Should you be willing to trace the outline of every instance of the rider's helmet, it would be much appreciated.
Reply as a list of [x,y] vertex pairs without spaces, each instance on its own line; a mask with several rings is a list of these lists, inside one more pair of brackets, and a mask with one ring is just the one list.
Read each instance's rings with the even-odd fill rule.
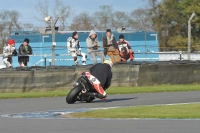
[[105,59],[104,64],[106,64],[110,65],[111,69],[113,66],[113,62],[110,60],[106,60]]

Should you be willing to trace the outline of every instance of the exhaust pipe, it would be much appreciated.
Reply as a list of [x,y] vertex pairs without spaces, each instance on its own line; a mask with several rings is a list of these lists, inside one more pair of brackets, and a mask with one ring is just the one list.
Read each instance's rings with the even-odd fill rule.
[[87,91],[84,87],[84,89],[83,88],[82,92],[84,95]]

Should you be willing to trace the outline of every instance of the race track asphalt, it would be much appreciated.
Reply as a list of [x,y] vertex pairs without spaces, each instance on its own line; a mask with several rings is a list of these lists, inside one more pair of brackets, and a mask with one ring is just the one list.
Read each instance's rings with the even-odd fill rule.
[[[58,119],[50,118],[46,119],[20,118],[10,118],[0,117],[0,133],[103,133],[101,132],[108,133],[166,133],[200,133],[200,120],[175,120],[171,119],[165,120],[135,120],[131,119],[127,120],[119,119]],[[144,105],[167,104],[181,103],[200,102],[200,91],[193,91],[191,92],[179,92],[157,93],[136,94],[120,95],[109,95],[106,101],[96,100],[92,103],[78,103],[70,105],[65,102],[65,97],[49,98],[11,99],[4,99],[0,100],[0,115],[9,114],[13,114],[27,112],[47,111],[56,110],[76,109],[89,108],[99,108],[108,107],[125,106]]]

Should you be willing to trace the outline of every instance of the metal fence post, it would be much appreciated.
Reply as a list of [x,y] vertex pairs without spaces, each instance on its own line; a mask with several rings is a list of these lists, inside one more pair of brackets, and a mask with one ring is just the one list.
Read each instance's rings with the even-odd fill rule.
[[55,39],[55,25],[57,22],[59,18],[58,16],[54,22],[53,19],[51,23],[52,37],[52,64],[50,65],[55,65],[55,48],[56,44]]
[[191,21],[195,15],[195,13],[193,12],[189,20],[188,21],[188,60],[190,60],[191,44]]
[[44,66],[46,66],[46,55],[44,55]]
[[49,60],[49,66],[53,65],[50,63],[53,62]]

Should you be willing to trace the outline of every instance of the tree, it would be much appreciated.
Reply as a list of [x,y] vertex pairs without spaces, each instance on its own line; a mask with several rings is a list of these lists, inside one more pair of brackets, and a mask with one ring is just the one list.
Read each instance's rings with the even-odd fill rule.
[[[200,10],[198,5],[200,5],[200,1],[198,0],[164,0],[160,3],[156,0],[149,0],[151,7],[150,13],[152,21],[154,28],[158,33],[159,41],[159,43],[161,47],[166,47],[168,51],[169,50],[175,50],[173,49],[182,50],[187,50],[188,22],[188,20],[193,12],[197,14],[193,20],[192,21],[192,49],[195,50],[200,50],[200,43],[199,39],[200,35],[200,21],[199,17],[200,13]],[[166,49],[162,49],[160,50],[164,50]]]
[[112,19],[113,11],[112,6],[104,5],[99,7],[100,9],[100,11],[96,11],[94,14],[94,18],[95,22],[94,23],[96,28],[100,30],[102,30],[102,28],[112,28]]
[[39,13],[40,17],[35,17],[36,19],[47,24],[49,26],[50,26],[49,23],[44,21],[44,18],[50,15],[49,12],[49,5],[47,0],[42,0],[44,1],[38,1],[38,4],[36,6],[36,11]]
[[117,28],[127,27],[128,25],[128,16],[125,12],[119,11],[117,11],[113,13],[112,18],[112,22],[111,20],[112,24],[112,28],[118,29]]
[[138,10],[133,10],[130,14],[129,16],[131,17],[129,18],[128,23],[130,28],[135,30],[138,31],[152,31],[153,29],[152,22],[149,16],[149,10],[147,9],[136,9]]
[[[175,42],[177,43],[177,40],[182,40],[179,38],[186,36],[185,33],[184,31],[183,33],[183,27],[185,27],[185,22],[188,22],[181,16],[183,15],[180,10],[179,8],[180,0],[164,0],[160,3],[159,4],[157,0],[150,0],[150,3],[152,7],[150,10],[150,13],[153,25],[154,25],[154,30],[158,32],[158,36],[159,42],[161,48],[166,48],[171,50],[175,49],[182,50],[184,49],[182,49],[186,44],[182,42],[177,44],[175,44]],[[167,49],[160,49],[161,51]],[[182,46],[179,45],[182,44]]]
[[23,23],[25,24],[21,24],[22,29],[21,27],[21,29],[29,31],[34,31],[35,29],[34,25],[29,23]]
[[67,30],[67,21],[68,21],[67,19],[71,16],[73,11],[72,10],[69,6],[64,5],[63,1],[59,0],[54,0],[55,4],[53,5],[55,5],[52,11],[51,10],[52,14],[50,14],[49,5],[47,0],[42,0],[44,1],[38,1],[38,4],[36,6],[36,11],[39,13],[40,17],[34,17],[38,20],[44,22],[49,26],[50,26],[50,23],[49,22],[45,22],[44,19],[44,18],[48,16],[52,16],[54,19],[58,17],[59,15],[59,19],[58,21],[60,22],[60,26],[59,26],[61,31],[66,30]]
[[185,32],[185,37],[187,37],[187,21],[190,17],[193,12],[195,12],[196,15],[195,16],[192,20],[192,43],[191,45],[193,50],[198,50],[199,52],[200,48],[200,39],[199,41],[200,37],[200,7],[199,9],[200,1],[198,0],[182,0],[179,5],[179,10],[181,11],[183,19],[184,17],[185,19],[185,27],[182,28],[183,32]]
[[1,10],[0,13],[0,48],[2,48],[7,42],[8,37],[9,37],[11,29],[12,30],[18,30],[22,29],[22,28],[19,22],[18,21],[19,16],[20,16],[19,12],[12,10],[11,11],[7,10]]
[[158,35],[159,46],[161,47],[160,51],[165,50],[161,48],[164,47],[165,47],[167,42],[166,38],[167,34],[166,30],[165,32],[165,27],[166,17],[163,10],[164,10],[162,3],[159,3],[158,0],[149,0],[150,9],[149,12],[150,16],[153,26],[154,31],[157,31]]
[[94,19],[91,17],[90,17],[89,13],[85,12],[82,13],[76,16],[73,20],[71,25],[69,29],[72,30],[90,30],[94,29],[94,23],[93,25],[94,20],[93,22]]
[[58,20],[60,23],[61,24],[59,29],[62,31],[67,30],[67,21],[68,23],[67,19],[71,16],[73,11],[72,11],[71,7],[67,6],[64,5],[63,1],[59,0],[56,0],[55,3],[54,16],[56,16],[54,17],[59,16],[59,20]]

